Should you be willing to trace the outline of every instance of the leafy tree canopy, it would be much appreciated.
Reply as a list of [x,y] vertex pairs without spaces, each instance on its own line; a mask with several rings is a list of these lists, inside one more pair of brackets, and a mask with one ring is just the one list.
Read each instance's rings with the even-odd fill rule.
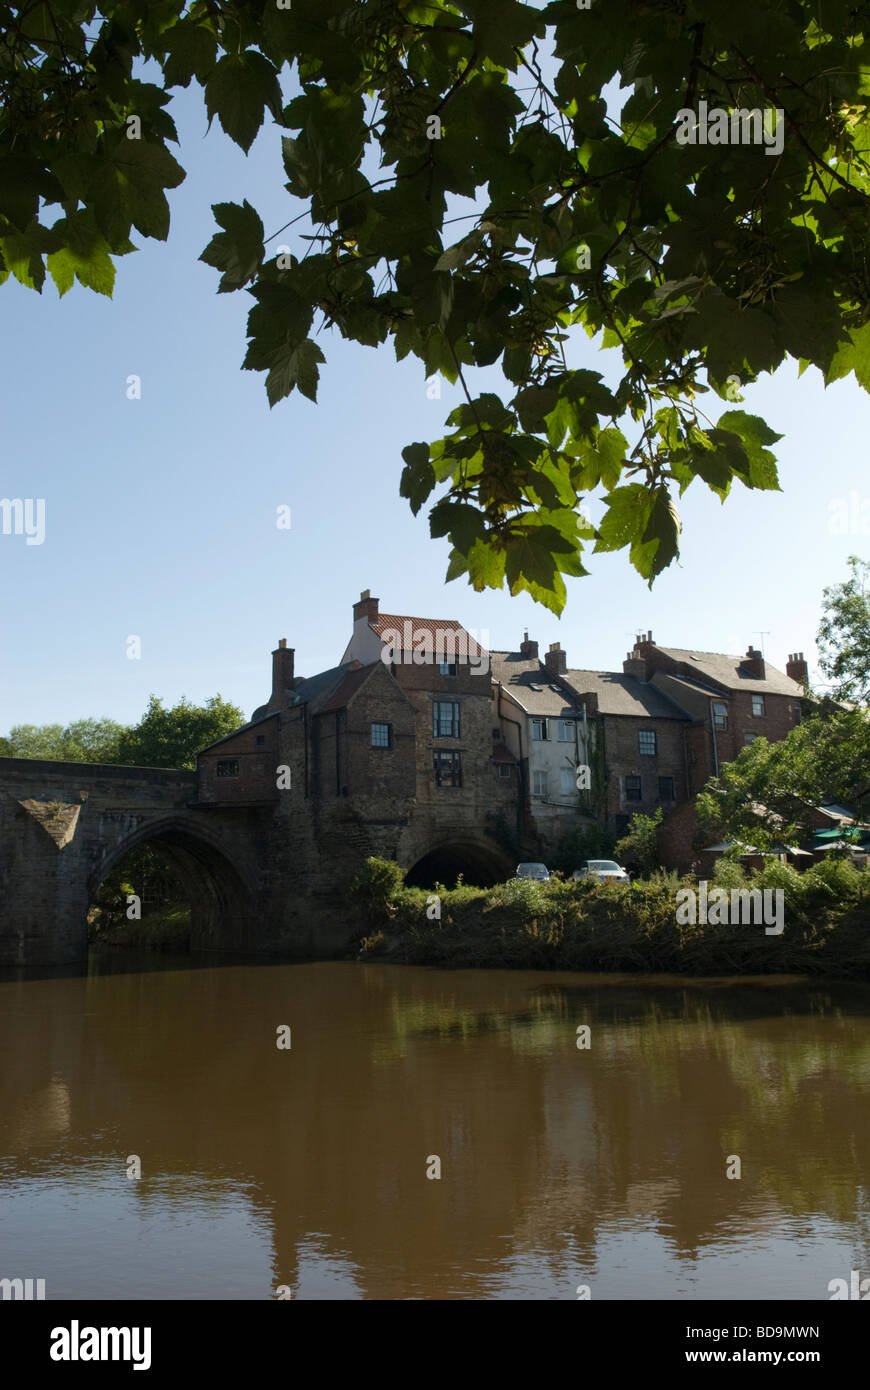
[[175,768],[196,768],[196,753],[212,742],[232,732],[246,721],[243,711],[217,695],[206,700],[204,706],[196,706],[184,699],[168,710],[159,698],[152,694],[145,714],[136,726],[126,727],[107,719],[85,719],[67,725],[16,725],[5,738],[0,738],[0,756]]
[[834,695],[841,700],[853,700],[865,705],[870,704],[870,592],[867,587],[870,576],[870,564],[852,555],[848,560],[851,576],[846,582],[824,589],[824,611],[817,638],[822,669],[835,683]]
[[761,737],[742,749],[735,761],[722,765],[719,778],[711,780],[697,798],[699,822],[711,831],[764,849],[775,843],[793,843],[807,836],[811,829],[810,808],[823,802],[844,802],[855,806],[859,819],[870,819],[870,724],[864,711],[821,708],[774,744]]
[[109,718],[76,720],[65,727],[59,724],[39,726],[31,725],[13,726],[6,738],[0,738],[0,756],[52,760],[105,763],[117,763],[120,737],[126,732],[123,726]]
[[[221,272],[220,292],[244,289],[253,297],[244,367],[265,373],[270,404],[297,390],[315,400],[323,351],[316,337],[326,325],[361,344],[392,347],[462,386],[466,402],[450,413],[444,438],[406,447],[400,489],[416,514],[433,496],[429,530],[452,541],[448,577],[465,574],[476,589],[506,586],[562,611],[566,575],[585,575],[584,550],[622,551],[649,582],[678,555],[680,525],[675,500],[698,477],[723,501],[735,480],[752,489],[778,489],[771,427],[740,408],[740,388],[790,357],[819,368],[828,383],[851,372],[870,389],[870,145],[867,5],[851,0],[559,0],[537,7],[514,0],[369,0],[102,0],[32,0],[23,6],[0,5],[0,273],[40,290],[47,271],[63,295],[75,280],[110,295],[117,258],[132,250],[131,233],[164,239],[170,223],[166,195],[185,175],[166,145],[177,137],[167,106],[170,88],[198,83],[209,115],[247,152],[267,113],[279,125],[292,221],[270,237],[250,203],[214,205],[218,230],[201,258]],[[587,339],[622,356],[622,375],[609,386],[579,349]],[[508,388],[474,395],[472,369],[499,364]],[[600,490],[606,507],[597,529],[583,519],[582,498]],[[778,111],[765,133],[733,112]],[[299,92],[285,105],[279,78],[286,66],[294,69]],[[699,405],[709,391],[730,404],[714,421]],[[617,78],[627,97],[617,116],[608,109]]]
[[119,744],[119,762],[153,767],[196,768],[196,753],[216,740],[233,731],[245,722],[245,716],[239,708],[226,701],[219,694],[206,700],[204,706],[196,706],[183,699],[172,708],[166,708],[158,697],[151,695],[146,712],[139,724],[124,733]]

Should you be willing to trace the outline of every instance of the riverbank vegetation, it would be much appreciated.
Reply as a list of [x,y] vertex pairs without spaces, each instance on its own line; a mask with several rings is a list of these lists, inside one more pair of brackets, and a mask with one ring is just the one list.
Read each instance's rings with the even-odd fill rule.
[[354,882],[352,896],[363,918],[358,935],[362,959],[387,958],[404,963],[501,968],[601,971],[680,972],[695,975],[781,973],[822,974],[870,978],[870,872],[832,858],[801,874],[774,860],[761,872],[745,873],[738,863],[722,861],[709,888],[759,888],[782,892],[784,931],[768,936],[764,921],[682,924],[677,921],[678,891],[699,888],[696,880],[661,871],[629,885],[555,880],[546,883],[514,879],[487,889],[458,884],[452,890],[440,885],[431,890],[405,887],[402,868],[389,861],[370,858]]

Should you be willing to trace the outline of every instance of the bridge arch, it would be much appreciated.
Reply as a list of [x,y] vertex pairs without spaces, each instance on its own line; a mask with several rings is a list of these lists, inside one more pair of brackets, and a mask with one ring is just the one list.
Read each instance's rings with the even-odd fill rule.
[[183,888],[191,908],[191,948],[196,949],[244,949],[249,944],[254,888],[251,875],[226,848],[220,837],[198,818],[195,823],[190,814],[171,814],[144,824],[123,835],[109,848],[90,872],[87,882],[88,903],[92,902],[100,886],[133,850],[149,844],[159,847]]
[[504,880],[512,874],[515,866],[505,850],[493,842],[483,841],[473,836],[466,837],[456,834],[431,845],[422,855],[418,855],[406,873],[406,883],[410,886],[429,888],[439,882],[450,888],[454,887],[458,875],[462,874],[464,881],[469,885],[487,887]]

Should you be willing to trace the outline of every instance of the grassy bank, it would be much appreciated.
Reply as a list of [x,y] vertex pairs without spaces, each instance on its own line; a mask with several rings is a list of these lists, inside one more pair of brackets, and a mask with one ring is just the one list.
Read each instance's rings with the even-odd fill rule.
[[190,948],[190,908],[187,904],[176,905],[168,904],[165,908],[145,915],[139,920],[131,920],[101,917],[98,913],[89,923],[89,940],[92,945],[128,946],[162,951],[187,952]]
[[723,863],[710,887],[781,890],[784,926],[781,935],[766,935],[764,923],[678,923],[679,889],[699,889],[696,880],[663,873],[630,885],[577,882],[513,880],[489,889],[466,887],[426,890],[404,887],[402,869],[387,861],[370,859],[354,884],[353,895],[366,924],[359,934],[361,956],[432,965],[591,971],[671,972],[702,975],[776,973],[826,974],[870,979],[870,874],[841,861],[828,861],[801,875],[784,865],[772,862],[763,872],[746,875],[736,866]]

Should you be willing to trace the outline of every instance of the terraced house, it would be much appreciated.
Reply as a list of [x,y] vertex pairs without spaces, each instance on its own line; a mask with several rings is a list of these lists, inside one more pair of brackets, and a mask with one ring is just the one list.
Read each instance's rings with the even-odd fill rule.
[[272,693],[246,726],[203,751],[199,758],[197,806],[259,815],[280,893],[330,894],[371,853],[399,860],[413,883],[452,882],[458,873],[482,884],[509,875],[518,856],[548,859],[578,826],[600,821],[622,834],[634,813],[662,807],[666,817],[662,841],[667,863],[685,869],[698,854],[693,794],[752,737],[782,738],[799,719],[807,665],[798,653],[780,673],[751,646],[744,657],[660,647],[649,633],[638,637],[619,673],[571,667],[559,642],[542,656],[527,632],[517,651],[490,651],[458,621],[384,612],[367,589],[354,604],[351,635],[337,666],[304,678],[295,675],[295,652],[282,641],[273,653]]

